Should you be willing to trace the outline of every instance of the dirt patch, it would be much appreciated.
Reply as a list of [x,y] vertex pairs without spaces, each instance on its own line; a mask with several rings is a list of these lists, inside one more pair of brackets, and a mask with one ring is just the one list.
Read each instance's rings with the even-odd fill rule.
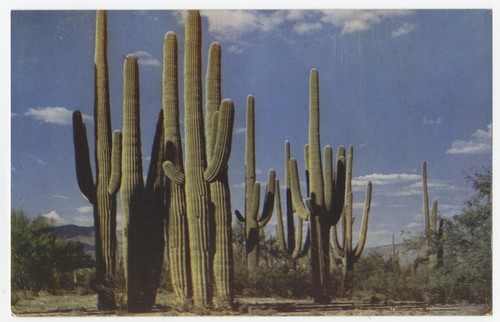
[[[405,302],[369,303],[358,300],[334,300],[331,304],[322,305],[314,304],[310,299],[296,300],[269,298],[252,298],[240,297],[238,301],[238,308],[234,311],[208,311],[201,313],[216,316],[315,316],[382,316],[444,315],[453,316],[491,315],[491,308],[483,305],[462,304],[444,305],[432,305],[420,302]],[[130,314],[124,311],[102,312],[96,310],[96,295],[85,295],[69,294],[64,296],[44,295],[19,300],[12,308],[13,315],[20,316],[122,316]],[[141,316],[192,316],[201,315],[190,312],[185,312],[167,304],[168,297],[159,296],[157,302],[158,304],[151,313],[141,314]]]

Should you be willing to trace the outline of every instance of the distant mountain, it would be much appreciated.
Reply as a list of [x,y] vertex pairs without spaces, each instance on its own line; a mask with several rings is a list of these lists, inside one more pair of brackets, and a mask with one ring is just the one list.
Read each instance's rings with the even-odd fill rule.
[[62,226],[56,226],[53,231],[56,236],[63,238],[70,241],[79,242],[83,245],[84,250],[93,256],[95,256],[95,245],[94,226],[86,227],[74,225],[64,225]]

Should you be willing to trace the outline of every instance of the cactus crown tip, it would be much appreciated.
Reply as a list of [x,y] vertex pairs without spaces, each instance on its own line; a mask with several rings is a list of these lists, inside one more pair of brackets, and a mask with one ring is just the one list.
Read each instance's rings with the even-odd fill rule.
[[172,37],[176,37],[176,36],[175,32],[171,31],[169,31],[165,34],[165,37],[164,37],[166,41],[167,39]]
[[125,56],[126,60],[130,60],[131,59],[136,60],[139,58],[135,55],[133,54],[129,54]]

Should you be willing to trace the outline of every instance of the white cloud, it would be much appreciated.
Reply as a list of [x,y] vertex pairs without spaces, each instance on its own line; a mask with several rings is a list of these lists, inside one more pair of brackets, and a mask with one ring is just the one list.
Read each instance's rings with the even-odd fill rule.
[[64,199],[64,200],[68,199],[68,197],[63,195],[52,195],[51,198],[60,199]]
[[434,120],[432,119],[428,119],[424,117],[423,120],[423,125],[437,125],[442,123],[443,121],[443,119],[439,117]]
[[89,226],[93,226],[94,224],[93,216],[89,215],[78,215],[72,218],[72,223],[79,226],[84,226],[88,227]]
[[385,19],[409,15],[413,14],[411,10],[324,10],[321,19],[322,22],[333,25],[341,29],[342,34],[346,34],[368,30]]
[[52,220],[57,224],[61,224],[65,222],[65,221],[62,217],[61,219],[60,215],[54,210],[48,213],[44,214],[42,214],[42,217]]
[[323,25],[319,22],[298,22],[293,26],[293,30],[298,34],[300,35],[313,33],[313,32],[321,29]]
[[395,38],[405,35],[413,31],[417,26],[417,24],[413,24],[408,22],[405,22],[402,26],[395,30],[391,33],[392,37]]
[[83,213],[84,214],[93,212],[93,207],[91,206],[81,206],[83,207],[78,207],[77,210],[79,213]]
[[448,154],[476,154],[491,153],[492,149],[492,125],[491,123],[487,126],[487,130],[477,129],[471,136],[470,141],[460,140],[456,140],[452,143],[451,147],[445,152]]
[[375,173],[367,175],[363,176],[360,176],[353,179],[353,186],[365,186],[369,180],[375,185],[385,185],[403,182],[410,182],[421,179],[421,175],[411,174],[385,174]]
[[[46,123],[49,123],[61,125],[72,125],[72,113],[74,112],[64,107],[38,107],[36,108],[29,108],[23,115],[34,118],[36,120],[42,121]],[[84,114],[83,117],[84,121],[88,121],[92,120],[92,117]]]
[[157,59],[152,56],[153,55],[146,51],[137,51],[132,54],[138,57],[138,63],[141,65],[148,66],[152,66],[156,67],[161,66],[161,62]]
[[246,132],[246,127],[242,127],[244,128],[236,128],[235,130],[235,134],[245,134]]

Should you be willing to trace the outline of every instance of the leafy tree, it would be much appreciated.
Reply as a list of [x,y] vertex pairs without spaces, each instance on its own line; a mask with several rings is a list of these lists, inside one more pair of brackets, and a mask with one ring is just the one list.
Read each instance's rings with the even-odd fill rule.
[[448,285],[451,289],[451,293],[455,299],[490,304],[492,299],[492,221],[491,186],[492,179],[491,170],[484,173],[476,173],[466,179],[473,184],[475,195],[466,203],[463,213],[456,215],[445,223],[445,232],[446,236],[444,266],[443,274],[449,281]]

